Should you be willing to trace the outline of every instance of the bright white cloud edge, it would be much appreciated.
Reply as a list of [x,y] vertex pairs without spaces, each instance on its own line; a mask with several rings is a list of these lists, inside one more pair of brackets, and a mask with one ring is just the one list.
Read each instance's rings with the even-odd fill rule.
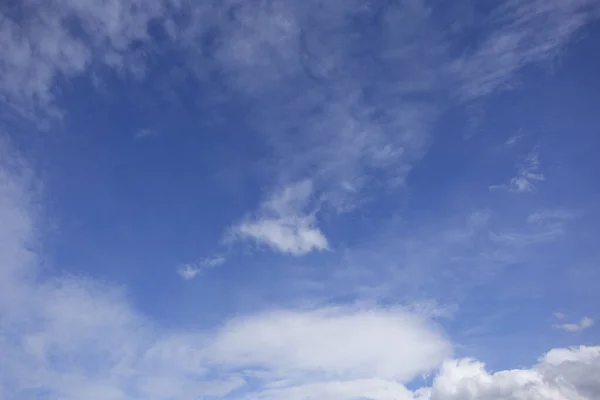
[[253,218],[248,218],[231,228],[229,239],[236,238],[244,240],[250,239],[260,244],[266,245],[275,251],[297,255],[302,255],[314,251],[320,251],[328,249],[328,242],[325,236],[317,226],[315,211],[309,209],[313,194],[313,183],[309,180],[304,180],[285,186],[273,194],[265,201],[261,205],[257,215]]

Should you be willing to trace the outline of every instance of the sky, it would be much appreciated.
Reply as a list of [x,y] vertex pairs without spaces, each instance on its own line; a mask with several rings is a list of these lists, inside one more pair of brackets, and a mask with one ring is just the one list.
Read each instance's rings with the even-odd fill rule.
[[92,400],[591,400],[600,398],[600,247],[600,112],[600,50],[600,2],[596,0],[251,0],[19,0],[0,3],[0,400]]

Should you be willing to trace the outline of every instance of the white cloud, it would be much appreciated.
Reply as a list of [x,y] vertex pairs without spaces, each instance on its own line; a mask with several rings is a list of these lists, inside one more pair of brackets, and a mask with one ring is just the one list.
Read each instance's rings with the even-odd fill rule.
[[512,146],[516,144],[522,137],[522,134],[518,134],[520,135],[515,135],[510,137],[505,141],[505,145],[508,146]]
[[177,272],[183,279],[188,280],[194,279],[202,270],[201,268],[194,265],[186,264],[187,265],[180,266],[177,270]]
[[474,50],[452,62],[450,69],[456,79],[460,96],[465,99],[474,99],[514,87],[514,77],[524,65],[550,59],[558,54],[575,33],[592,19],[598,18],[599,6],[595,0],[579,0],[571,1],[555,0],[523,2],[516,0],[498,2],[487,18],[476,19],[474,24],[484,24],[487,32],[482,34],[483,38]]
[[400,309],[365,309],[341,307],[302,311],[275,311],[232,320],[219,331],[213,350],[219,360],[225,364],[248,368],[255,366],[268,369],[280,379],[306,375],[316,375],[331,378],[366,378],[375,377],[406,382],[418,375],[434,369],[451,351],[451,346],[438,331],[425,320]]
[[[444,400],[493,399],[534,400],[590,400],[600,397],[600,346],[550,350],[533,368],[489,373],[482,364],[472,360],[446,361],[431,386],[412,393],[403,385],[417,376],[434,371],[451,353],[452,345],[425,316],[400,308],[362,307],[341,307],[275,310],[230,318],[214,330],[178,332],[158,326],[135,310],[120,289],[88,279],[55,277],[49,280],[33,273],[36,259],[30,248],[35,228],[26,175],[4,166],[0,170],[0,214],[6,223],[0,225],[2,286],[12,290],[0,294],[0,364],[12,367],[0,369],[0,393],[3,398],[27,398],[111,400],[163,400],[175,398],[186,400],[208,397],[229,398],[298,400],[308,398],[328,398],[336,400],[368,399]],[[286,209],[292,201],[274,202],[272,208]],[[469,219],[477,225],[484,221],[478,216]]]
[[[61,78],[69,78],[84,74],[95,64],[111,68],[118,72],[138,76],[143,74],[145,66],[144,55],[134,45],[148,45],[148,23],[164,15],[167,2],[155,0],[98,1],[80,0],[51,0],[41,3],[31,0],[23,0],[19,5],[3,7],[0,16],[0,46],[3,50],[0,56],[0,101],[24,115],[33,116],[50,113],[56,115],[61,113],[54,103],[56,81]],[[82,34],[76,34],[72,24],[75,20]]]
[[227,261],[226,257],[222,255],[216,255],[203,259],[200,263],[200,265],[204,266],[209,268],[219,266],[223,264]]
[[324,250],[328,248],[328,240],[316,225],[315,211],[309,212],[309,208],[313,190],[312,181],[305,180],[285,187],[262,204],[256,218],[246,220],[233,227],[230,232],[232,238],[253,239],[258,243],[266,245],[277,251],[297,255],[301,255],[313,251]]
[[491,373],[485,370],[484,364],[473,360],[467,359],[446,362],[430,388],[419,389],[416,393],[416,400],[590,400],[600,398],[600,384],[597,378],[600,374],[600,347],[590,347],[582,346],[578,348],[566,349],[554,349],[541,358],[533,368],[508,370]]
[[512,178],[509,184],[509,191],[520,193],[523,192],[531,192],[536,189],[535,182],[545,180],[544,175],[538,172],[540,168],[539,154],[536,151],[528,155],[523,164],[519,167],[517,176]]
[[177,269],[177,273],[185,280],[192,280],[200,274],[205,270],[224,264],[227,260],[225,256],[221,255],[213,255],[215,256],[208,257],[198,262],[194,263],[185,264],[181,266]]
[[[359,392],[378,399],[389,399],[391,393],[405,393],[400,382],[434,369],[451,351],[451,344],[426,317],[402,309],[349,307],[275,310],[230,318],[214,329],[182,332],[162,328],[134,309],[121,289],[89,279],[56,276],[48,280],[35,273],[35,254],[28,250],[35,227],[25,180],[14,173],[14,167],[0,167],[0,214],[6,223],[0,225],[2,286],[11,290],[0,292],[0,365],[11,365],[11,369],[0,369],[0,392],[3,398],[40,398],[72,400],[84,398],[92,400],[163,400],[175,398],[189,400],[211,396],[221,398],[235,392],[237,397],[272,398],[277,391],[288,396],[327,394],[341,399]],[[296,198],[292,191],[272,201],[270,207],[282,211],[289,210]],[[221,259],[215,257],[205,260],[207,264],[219,263]],[[29,270],[34,276],[23,275]]]
[[536,152],[531,152],[517,168],[517,175],[510,179],[509,184],[493,185],[488,186],[490,190],[505,189],[517,193],[526,193],[535,191],[537,182],[544,181],[546,176],[539,172],[540,166],[539,154]]
[[[598,4],[593,0],[535,2],[531,4],[505,0],[479,20],[495,22],[481,29],[483,40],[471,48],[453,53],[455,37],[447,33],[463,26],[466,32],[476,24],[457,17],[452,29],[440,25],[425,1],[404,1],[388,6],[377,30],[362,31],[353,21],[371,12],[359,0],[323,2],[310,0],[298,5],[279,0],[255,7],[237,2],[183,2],[176,0],[112,0],[106,1],[50,0],[42,3],[32,0],[24,0],[26,13],[5,12],[0,20],[0,44],[4,50],[0,56],[0,100],[26,115],[61,111],[55,105],[56,85],[62,78],[85,76],[99,67],[139,78],[145,75],[155,50],[148,26],[162,27],[171,40],[165,45],[182,53],[183,69],[204,83],[208,74],[217,69],[227,87],[254,106],[248,121],[256,131],[262,132],[273,154],[273,169],[279,183],[287,184],[310,177],[318,186],[319,196],[339,211],[346,211],[361,203],[362,188],[374,181],[400,186],[416,161],[424,155],[431,139],[429,130],[446,105],[438,98],[473,100],[510,86],[521,67],[551,58],[586,23],[597,16]],[[309,217],[300,221],[271,220],[267,225],[245,225],[247,234],[268,242],[273,235],[283,239],[270,244],[275,248],[319,248],[325,241]],[[542,175],[533,173],[513,179],[507,188],[516,191],[531,191]],[[216,35],[211,52],[199,47],[209,33]],[[176,24],[173,13],[189,17],[188,23]],[[74,22],[84,33],[75,35]]]
[[584,317],[577,323],[573,323],[555,324],[554,327],[568,332],[578,332],[590,328],[594,324],[594,320],[588,317]]

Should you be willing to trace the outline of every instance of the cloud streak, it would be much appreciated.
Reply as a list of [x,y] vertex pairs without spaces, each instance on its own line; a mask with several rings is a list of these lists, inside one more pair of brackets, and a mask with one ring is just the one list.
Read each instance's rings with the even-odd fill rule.
[[589,328],[594,325],[594,320],[588,317],[584,317],[577,323],[573,323],[555,324],[554,327],[561,330],[568,332],[579,332]]
[[509,184],[493,185],[489,186],[489,190],[504,189],[514,193],[528,193],[533,192],[537,189],[536,185],[537,183],[545,180],[545,175],[539,172],[541,164],[539,158],[539,154],[536,152],[531,152],[521,164],[517,166],[517,175],[510,179]]
[[177,273],[185,280],[191,280],[201,274],[204,270],[216,267],[222,265],[227,262],[226,257],[221,255],[214,255],[214,256],[206,258],[198,262],[189,264],[184,264],[177,268]]

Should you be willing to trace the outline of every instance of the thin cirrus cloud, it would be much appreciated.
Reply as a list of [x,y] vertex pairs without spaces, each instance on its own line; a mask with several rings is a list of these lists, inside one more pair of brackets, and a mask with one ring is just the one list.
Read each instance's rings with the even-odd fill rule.
[[[262,135],[274,154],[271,162],[278,187],[306,179],[315,181],[315,195],[341,211],[354,208],[359,202],[363,187],[376,179],[398,186],[427,150],[431,128],[440,113],[453,102],[473,101],[510,86],[521,67],[553,57],[581,27],[598,16],[598,5],[594,0],[532,2],[501,1],[483,18],[462,20],[458,13],[451,29],[445,29],[446,22],[419,0],[386,5],[377,29],[353,25],[351,21],[368,17],[370,11],[363,2],[274,2],[257,6],[235,1],[193,3],[170,0],[139,0],[95,2],[55,1],[43,3],[27,0],[20,6],[9,7],[0,23],[2,43],[0,92],[4,103],[26,115],[61,114],[55,83],[62,78],[85,76],[103,68],[142,81],[160,50],[154,43],[156,29],[162,30],[163,45],[182,53],[185,69],[200,82],[207,82],[211,73],[218,72],[227,87],[254,106],[249,124]],[[279,234],[281,243],[270,242],[274,249],[323,249],[323,240],[308,218],[293,222],[271,221],[264,226],[245,226],[248,235],[267,239]],[[516,192],[532,191],[543,176],[530,165],[503,187]],[[473,48],[454,49],[453,36],[482,28],[479,21],[495,22]],[[85,35],[76,35],[70,24],[77,19]],[[216,34],[215,44],[207,49],[197,47]]]
[[538,152],[531,152],[517,167],[517,175],[510,179],[508,184],[493,185],[489,186],[490,190],[502,189],[517,193],[525,193],[534,192],[537,188],[538,183],[545,180],[545,175],[539,171],[541,165]]

